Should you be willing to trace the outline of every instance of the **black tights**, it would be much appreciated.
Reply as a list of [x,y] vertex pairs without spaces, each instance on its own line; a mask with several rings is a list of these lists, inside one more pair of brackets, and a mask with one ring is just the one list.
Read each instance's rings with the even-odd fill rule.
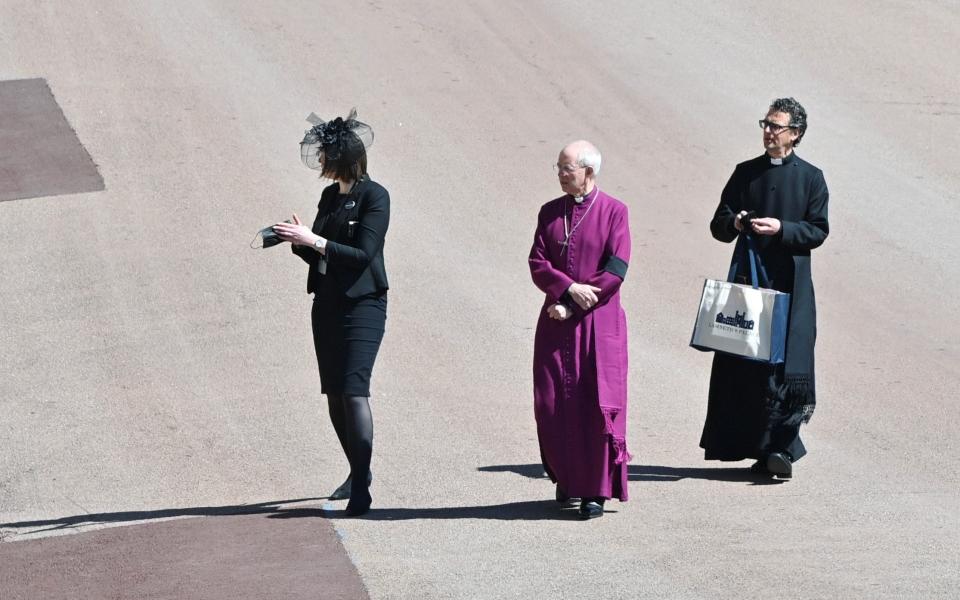
[[373,442],[373,422],[368,397],[337,394],[327,394],[330,417],[338,438],[350,465],[351,477],[351,497],[358,498],[368,493],[368,484]]

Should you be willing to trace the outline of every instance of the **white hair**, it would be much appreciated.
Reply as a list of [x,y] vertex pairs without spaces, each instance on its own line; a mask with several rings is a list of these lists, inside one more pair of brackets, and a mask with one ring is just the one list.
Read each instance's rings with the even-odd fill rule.
[[577,162],[579,166],[592,168],[595,177],[599,174],[601,168],[602,158],[600,151],[593,145],[587,142],[577,155]]

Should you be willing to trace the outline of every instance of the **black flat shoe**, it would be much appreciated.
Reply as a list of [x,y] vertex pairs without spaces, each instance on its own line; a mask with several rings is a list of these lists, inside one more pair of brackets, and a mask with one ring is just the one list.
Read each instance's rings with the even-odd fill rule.
[[766,469],[772,474],[780,478],[787,479],[792,478],[792,463],[789,457],[785,453],[776,452],[769,455],[766,461]]
[[766,460],[757,460],[754,464],[750,466],[749,471],[754,474],[763,475],[772,475],[768,469],[766,464]]
[[[346,480],[327,498],[330,500],[338,500],[349,499],[351,496],[352,477],[348,476]],[[372,472],[369,472],[367,480],[369,486],[372,482]]]
[[596,499],[586,500],[586,499],[581,502],[579,509],[579,515],[581,519],[586,520],[602,517],[604,512],[602,499]]
[[347,505],[345,512],[348,517],[356,517],[361,516],[369,512],[373,500],[368,492],[363,498],[353,498]]

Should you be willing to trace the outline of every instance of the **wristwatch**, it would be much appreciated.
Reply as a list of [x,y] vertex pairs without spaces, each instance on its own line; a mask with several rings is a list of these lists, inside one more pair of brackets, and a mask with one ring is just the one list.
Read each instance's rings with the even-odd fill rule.
[[325,249],[326,244],[326,240],[324,238],[320,237],[314,242],[313,246],[318,250],[322,250]]

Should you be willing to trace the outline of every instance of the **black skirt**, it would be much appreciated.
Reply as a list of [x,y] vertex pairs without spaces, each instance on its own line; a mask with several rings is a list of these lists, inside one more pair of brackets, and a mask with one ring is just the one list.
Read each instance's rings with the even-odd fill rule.
[[385,293],[353,299],[340,295],[332,296],[316,295],[312,309],[312,322],[313,336],[321,383],[321,393],[369,397],[372,370],[385,330],[387,297]]

